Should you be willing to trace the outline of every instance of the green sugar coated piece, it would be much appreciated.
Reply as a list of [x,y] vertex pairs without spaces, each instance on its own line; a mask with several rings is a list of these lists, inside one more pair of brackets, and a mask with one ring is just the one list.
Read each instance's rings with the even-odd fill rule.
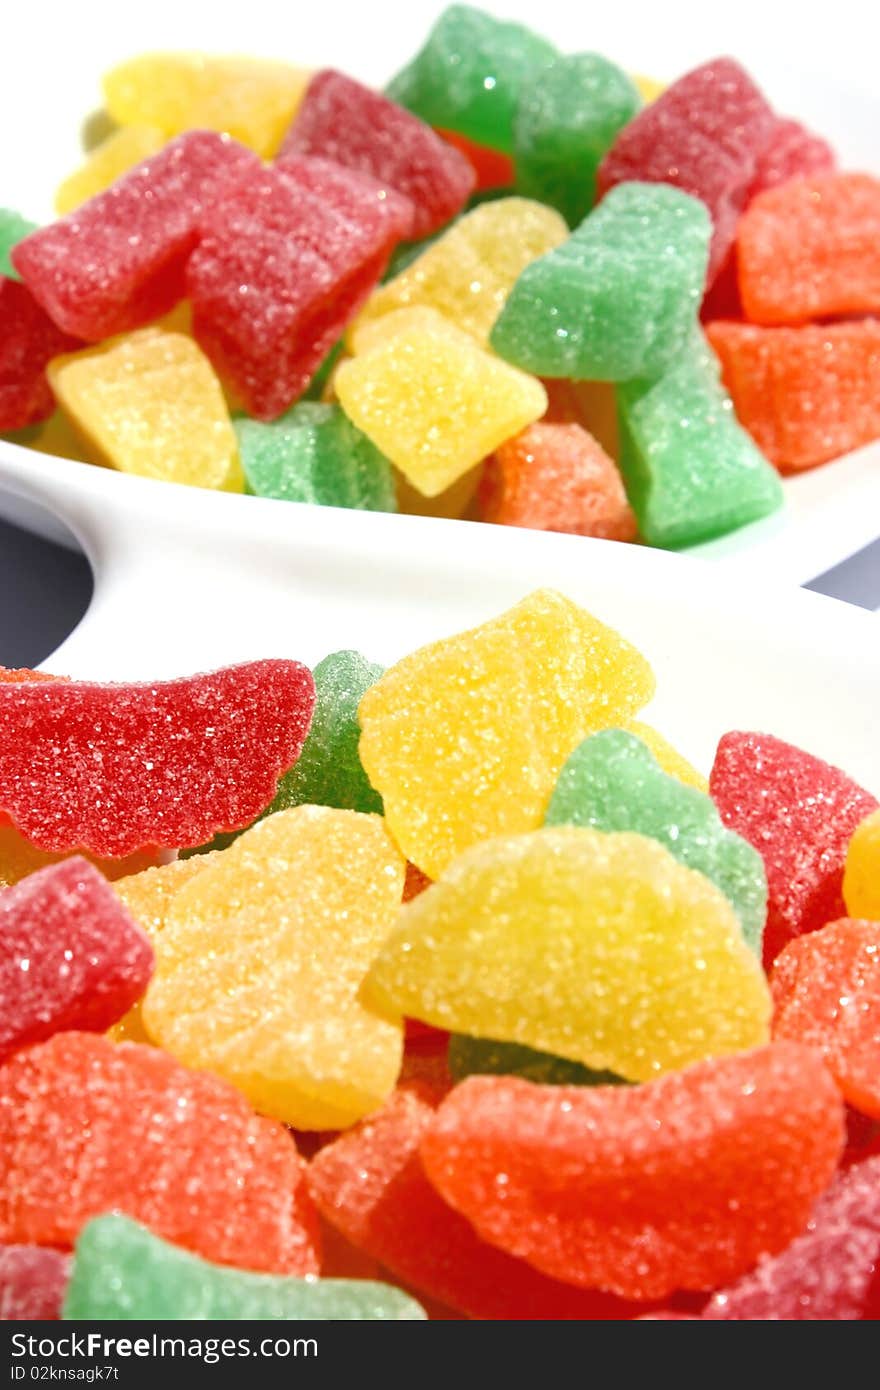
[[309,1279],[253,1273],[211,1263],[155,1236],[144,1227],[125,1217],[110,1214],[93,1219],[84,1227],[77,1241],[71,1276],[65,1296],[62,1315],[65,1320],[277,1320],[425,1320],[426,1314],[417,1302],[397,1288],[377,1282],[342,1279]]
[[613,1072],[590,1069],[576,1062],[518,1044],[471,1037],[463,1034],[453,1034],[450,1039],[448,1057],[449,1072],[456,1083],[473,1074],[514,1075],[538,1084],[568,1086],[622,1085],[627,1083]]
[[595,53],[582,53],[558,58],[541,71],[540,81],[523,87],[514,117],[514,157],[518,193],[554,206],[573,228],[580,223],[595,203],[596,174],[600,161],[611,146],[618,131],[633,118],[641,107],[641,98],[633,82],[620,68]]
[[631,380],[617,388],[621,446],[620,465],[629,499],[646,543],[673,549],[720,536],[778,510],[783,504],[783,490],[777,474],[736,419],[732,402],[721,383],[718,360],[701,331],[695,330],[678,359],[660,378]]
[[633,831],[658,841],[681,863],[710,879],[728,899],[740,920],[744,939],[759,956],[767,909],[767,880],[761,855],[739,835],[725,828],[711,797],[665,773],[642,740],[623,730],[613,729],[596,733],[579,745],[563,766],[546,813],[546,825],[570,825],[608,832]]
[[16,211],[8,208],[0,208],[0,276],[15,279],[20,279],[10,259],[10,253],[16,244],[37,229],[38,224],[31,222]]
[[337,405],[302,401],[271,424],[245,418],[233,421],[248,489],[257,496],[304,503],[389,512],[397,511],[394,482],[389,462]]
[[529,264],[519,277],[493,329],[490,343],[499,355],[520,368],[543,377],[617,382],[660,373],[677,357],[690,337],[703,294],[711,233],[710,215],[702,202],[668,185],[632,182],[616,186],[562,245]]
[[460,133],[478,144],[509,154],[513,152],[513,114],[521,89],[535,80],[537,72],[558,55],[554,46],[522,25],[503,21],[478,9],[455,4],[443,11],[419,53],[390,83],[386,95],[432,125]]

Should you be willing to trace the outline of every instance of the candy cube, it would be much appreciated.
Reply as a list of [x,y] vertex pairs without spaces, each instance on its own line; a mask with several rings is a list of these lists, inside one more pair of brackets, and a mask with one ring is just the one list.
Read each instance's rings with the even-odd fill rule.
[[0,428],[3,432],[18,430],[49,417],[56,407],[46,374],[47,364],[55,355],[79,346],[78,341],[56,327],[26,286],[13,279],[0,277]]
[[32,1245],[2,1245],[0,1249],[0,1321],[34,1321],[57,1320],[61,1315],[61,1307],[69,1275],[70,1257],[54,1250]]
[[880,809],[868,815],[857,827],[848,845],[842,889],[847,912],[852,917],[860,917],[880,921]]
[[481,192],[512,188],[515,180],[514,164],[510,157],[490,148],[472,141],[455,131],[444,128],[438,128],[437,133],[463,155],[472,166],[476,179],[476,191]]
[[83,164],[59,186],[55,196],[55,210],[62,216],[74,210],[93,197],[105,191],[120,177],[142,161],[156,155],[166,142],[167,136],[159,129],[152,126],[131,125],[116,129],[91,151]]
[[[13,826],[9,823],[5,813],[0,813],[0,889],[10,887],[37,871],[70,857],[71,851],[53,854],[38,849]],[[100,870],[103,877],[110,881],[125,875],[134,875],[156,863],[157,851],[145,849],[123,858],[109,858],[86,854],[82,855]]]
[[748,202],[759,193],[784,183],[793,178],[832,173],[836,164],[836,158],[830,145],[822,138],[794,119],[777,118],[768,141],[759,154],[749,195]]
[[338,406],[313,402],[301,402],[272,424],[245,419],[236,420],[235,426],[247,488],[256,495],[289,501],[383,511],[397,510],[394,481],[389,463],[368,438],[353,425]]
[[16,244],[37,229],[38,224],[31,222],[13,209],[0,208],[0,276],[13,279],[19,278],[10,258],[10,253]]

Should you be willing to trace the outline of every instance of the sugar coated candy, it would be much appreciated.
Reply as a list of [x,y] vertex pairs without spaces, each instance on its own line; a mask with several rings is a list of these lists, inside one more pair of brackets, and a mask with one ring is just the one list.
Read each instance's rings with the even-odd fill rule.
[[646,745],[663,771],[686,785],[695,787],[704,792],[708,792],[708,780],[656,729],[639,721],[631,721],[625,728]]
[[619,459],[620,447],[615,388],[612,383],[572,381],[564,378],[549,378],[543,381],[548,394],[548,408],[545,419],[549,423],[580,424],[601,446],[615,462]]
[[592,735],[572,753],[561,772],[544,818],[547,825],[576,825],[603,831],[631,831],[657,839],[678,861],[703,874],[717,886],[733,906],[748,944],[759,953],[766,916],[767,880],[760,854],[744,838],[725,828],[711,797],[693,787],[685,786],[662,770],[649,750],[634,734],[613,728]]
[[168,139],[163,131],[154,126],[130,125],[114,130],[90,152],[84,163],[59,186],[55,196],[55,211],[62,216],[71,212],[96,195],[103,192],[134,166],[158,153]]
[[512,159],[507,155],[483,145],[474,142],[457,132],[444,128],[438,128],[437,132],[448,143],[458,150],[470,162],[476,177],[476,189],[478,193],[512,189],[515,178],[515,172]]
[[392,101],[339,72],[327,69],[312,77],[304,99],[282,145],[281,154],[315,155],[364,172],[410,199],[414,215],[406,236],[417,240],[438,230],[462,209],[477,180],[471,163],[422,121]]
[[419,53],[391,82],[387,95],[431,124],[454,130],[480,144],[509,153],[513,150],[512,123],[520,90],[536,81],[543,66],[557,55],[554,46],[522,25],[506,22],[471,6],[453,5],[444,10]]
[[472,1037],[462,1034],[454,1034],[450,1037],[448,1060],[450,1073],[456,1082],[473,1074],[514,1075],[539,1084],[575,1086],[582,1085],[607,1085],[624,1084],[622,1079],[611,1072],[591,1069],[579,1063],[519,1044]]
[[381,1103],[395,1085],[401,1062],[402,1028],[400,1017],[360,1001],[362,979],[394,923],[403,890],[405,864],[379,817],[307,805],[272,815],[249,831],[176,894],[156,942],[157,972],[142,1009],[148,1035],[188,1065],[207,1067],[235,1084],[257,1109],[304,1129],[336,1129],[351,1123]]
[[22,278],[59,328],[89,342],[138,328],[167,312],[185,295],[185,265],[198,240],[200,220],[215,201],[224,204],[230,186],[259,164],[255,155],[227,137],[195,129],[179,137],[70,214],[31,234],[15,247],[12,260]]
[[620,381],[661,372],[687,344],[702,295],[711,225],[705,206],[695,198],[663,184],[631,183],[613,190],[563,244],[527,266],[517,280],[493,329],[490,343],[502,357],[541,376]]
[[161,1050],[84,1033],[65,1033],[16,1054],[0,1068],[0,1240],[69,1248],[87,1220],[111,1210],[130,1215],[158,1234],[214,1261],[275,1273],[314,1274],[318,1269],[316,1220],[303,1183],[304,1166],[291,1137],[278,1123],[255,1115],[242,1095],[218,1077],[188,1070]]
[[361,698],[359,754],[371,783],[383,797],[389,829],[407,857],[433,879],[465,848],[489,837],[533,829],[541,824],[552,789],[565,759],[589,732],[629,718],[653,695],[653,677],[646,660],[623,638],[557,592],[538,591],[504,614],[466,633],[425,646],[394,666]]
[[851,917],[867,918],[880,922],[880,809],[868,815],[857,827],[848,845],[843,882],[843,896],[847,911]]
[[296,1278],[232,1269],[209,1262],[153,1234],[143,1226],[123,1216],[106,1215],[89,1222],[78,1237],[64,1304],[64,1320],[96,1321],[107,1320],[418,1320],[426,1317],[420,1305],[402,1291],[386,1284],[364,1280]]
[[14,209],[0,207],[0,276],[13,279],[19,279],[10,259],[10,253],[14,246],[26,236],[37,229],[37,224],[30,221]]
[[840,770],[807,753],[772,736],[760,733],[730,732],[720,740],[710,778],[710,792],[726,825],[754,845],[764,859],[769,889],[767,925],[764,940],[764,960],[770,964],[788,941],[846,915],[842,895],[843,868],[849,841],[858,823],[877,808],[877,801]]
[[[0,813],[0,890],[12,886],[31,874],[70,857],[72,850],[52,854],[37,848],[10,823],[4,813]],[[133,875],[156,864],[158,851],[146,847],[122,858],[110,858],[87,854],[82,856],[97,867],[104,878],[111,881],[125,875]]]
[[11,1245],[0,1245],[0,1321],[41,1321],[58,1319],[69,1275],[70,1256],[55,1250],[34,1245]]
[[834,152],[826,141],[799,122],[788,118],[777,118],[768,141],[759,153],[748,201],[759,193],[784,183],[793,178],[834,172],[836,162]]
[[0,277],[0,430],[5,432],[19,430],[49,417],[56,406],[46,374],[46,366],[54,356],[79,346],[79,342],[56,326],[25,285],[14,279]]
[[419,1148],[428,1177],[442,1197],[471,1221],[479,1235],[556,1278],[634,1298],[657,1298],[677,1289],[710,1289],[749,1270],[760,1256],[783,1249],[806,1226],[813,1204],[831,1180],[843,1142],[842,1104],[830,1074],[812,1049],[782,1043],[699,1064],[641,1087],[555,1087],[499,1076],[470,1077],[444,1099]]
[[307,732],[315,696],[311,673],[295,661],[271,660],[247,663],[210,673],[157,684],[106,685],[70,681],[0,684],[0,805],[35,846],[51,851],[84,848],[102,856],[122,856],[147,845],[175,847],[204,843],[217,831],[248,825],[273,797],[280,774],[294,765]]
[[234,421],[247,488],[256,495],[298,502],[395,512],[397,504],[390,463],[336,405],[302,401],[271,424],[242,418]]
[[594,204],[597,167],[619,131],[638,111],[642,104],[635,84],[620,68],[594,52],[560,56],[541,70],[539,79],[522,87],[515,111],[513,128],[516,180],[518,191],[558,208],[572,228],[581,222]]
[[767,324],[792,324],[832,315],[880,313],[880,180],[865,173],[832,173],[790,180],[755,197],[745,212],[737,230],[737,260],[740,292],[746,317],[753,322]]

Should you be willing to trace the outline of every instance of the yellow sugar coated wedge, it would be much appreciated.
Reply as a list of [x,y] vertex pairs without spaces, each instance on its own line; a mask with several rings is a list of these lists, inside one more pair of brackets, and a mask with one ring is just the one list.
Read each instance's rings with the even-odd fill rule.
[[853,918],[880,921],[880,810],[876,810],[861,822],[854,833],[848,847],[843,880],[843,895],[848,915]]
[[446,489],[432,498],[427,498],[416,488],[411,485],[403,474],[395,469],[395,476],[398,510],[402,514],[434,516],[454,519],[468,516],[473,508],[477,491],[483,472],[483,464],[480,463],[460,477]]
[[654,679],[647,661],[625,639],[559,593],[537,591],[505,613],[475,629],[422,648],[392,667],[364,694],[359,707],[361,761],[374,787],[383,795],[388,828],[408,858],[433,880],[463,851],[480,840],[532,830],[540,825],[563,763],[587,735],[601,728],[625,725],[653,695]]
[[92,197],[106,190],[123,174],[161,149],[168,139],[163,131],[155,127],[131,125],[123,127],[113,132],[91,151],[84,163],[58,187],[55,197],[55,210],[61,216],[72,211]]
[[49,379],[59,403],[81,433],[109,464],[124,472],[196,486],[241,491],[243,485],[236,440],[220,384],[207,358],[189,336],[152,327],[106,340],[100,345],[56,358],[48,366]]
[[654,728],[639,721],[632,721],[626,727],[629,732],[644,742],[663,771],[683,783],[696,788],[704,793],[708,793],[708,780]]
[[106,105],[111,116],[121,125],[151,125],[172,136],[193,128],[224,131],[266,158],[271,158],[277,151],[303,97],[311,73],[288,64],[240,57],[215,57],[197,53],[146,53],[120,64],[104,76],[103,87]]
[[433,885],[403,908],[397,926],[371,970],[364,993],[378,1004],[455,1032],[521,1044],[642,1082],[698,1061],[758,1046],[768,1041],[771,1004],[767,981],[728,901],[703,875],[680,864],[658,843],[636,834],[562,828],[492,841],[469,850]]
[[646,105],[654,101],[666,90],[667,84],[649,76],[637,74],[632,74],[632,80]]
[[548,403],[542,383],[481,349],[474,341],[436,314],[428,324],[421,313],[414,324],[398,322],[398,331],[364,353],[343,363],[335,374],[335,392],[344,411],[420,492],[431,498],[444,491],[507,439],[542,416]]
[[516,279],[529,263],[561,244],[570,234],[562,215],[542,204],[528,199],[513,197],[484,203],[460,219],[400,274],[378,289],[369,300],[355,328],[396,309],[420,306],[433,308],[484,345]]
[[215,1072],[240,1088],[258,1110],[304,1130],[346,1127],[384,1102],[396,1083],[402,1056],[402,1020],[364,1004],[358,996],[364,976],[394,924],[402,896],[406,863],[378,816],[314,806],[301,806],[270,816],[247,832],[175,895],[162,930],[154,941],[158,966],[144,1003],[143,1020],[152,1039],[187,1065]]

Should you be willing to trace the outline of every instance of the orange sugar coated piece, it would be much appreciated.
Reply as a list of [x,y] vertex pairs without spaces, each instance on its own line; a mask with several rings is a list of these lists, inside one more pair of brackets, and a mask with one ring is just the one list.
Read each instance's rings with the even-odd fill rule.
[[13,684],[37,681],[43,681],[66,680],[70,677],[58,676],[29,668],[8,668],[0,666],[0,683]]
[[822,1053],[848,1104],[868,1115],[880,1120],[880,922],[844,918],[790,942],[780,953],[774,964],[771,987],[774,1005],[773,1036],[816,1047]]
[[457,132],[437,127],[437,134],[463,154],[473,167],[477,177],[476,187],[478,191],[496,188],[512,188],[515,182],[515,171],[512,159],[499,151],[477,144]]
[[829,316],[880,312],[880,178],[858,173],[831,173],[810,178],[792,179],[755,197],[743,215],[736,234],[739,288],[746,319],[763,324],[792,324]]
[[601,446],[578,424],[536,423],[499,447],[488,463],[478,492],[483,521],[625,541],[635,540],[636,524],[618,470]]
[[594,438],[615,462],[619,461],[620,453],[619,422],[614,384],[609,382],[572,381],[561,378],[541,380],[549,399],[544,421],[565,424],[578,423]]
[[127,1043],[117,1045],[91,1033],[63,1033],[17,1054],[0,1069],[0,1241],[70,1248],[84,1223],[110,1209],[128,1215],[158,1235],[215,1262],[265,1272],[306,1275],[318,1272],[317,1221],[303,1183],[304,1167],[291,1136],[280,1124],[255,1115],[236,1089],[213,1075],[188,1070],[160,1050]]
[[677,1289],[709,1289],[748,1270],[761,1255],[781,1250],[804,1228],[816,1199],[832,1178],[843,1144],[843,1107],[832,1077],[815,1051],[789,1043],[777,1044],[705,1062],[638,1087],[552,1087],[503,1076],[469,1077],[446,1097],[419,1148],[428,1178],[443,1198],[471,1222],[479,1235],[557,1278],[585,1287],[606,1289],[626,1298],[659,1298]]
[[825,325],[772,328],[720,320],[706,325],[707,336],[721,363],[724,383],[732,398],[737,416],[766,457],[784,473],[806,469],[860,447],[880,436],[880,320],[869,319]]
[[77,853],[97,867],[104,876],[111,881],[126,875],[138,874],[156,864],[158,852],[151,848],[137,851],[124,858],[104,858],[81,851],[48,852],[38,849],[8,820],[4,813],[0,813],[0,890],[13,885],[28,875]]

